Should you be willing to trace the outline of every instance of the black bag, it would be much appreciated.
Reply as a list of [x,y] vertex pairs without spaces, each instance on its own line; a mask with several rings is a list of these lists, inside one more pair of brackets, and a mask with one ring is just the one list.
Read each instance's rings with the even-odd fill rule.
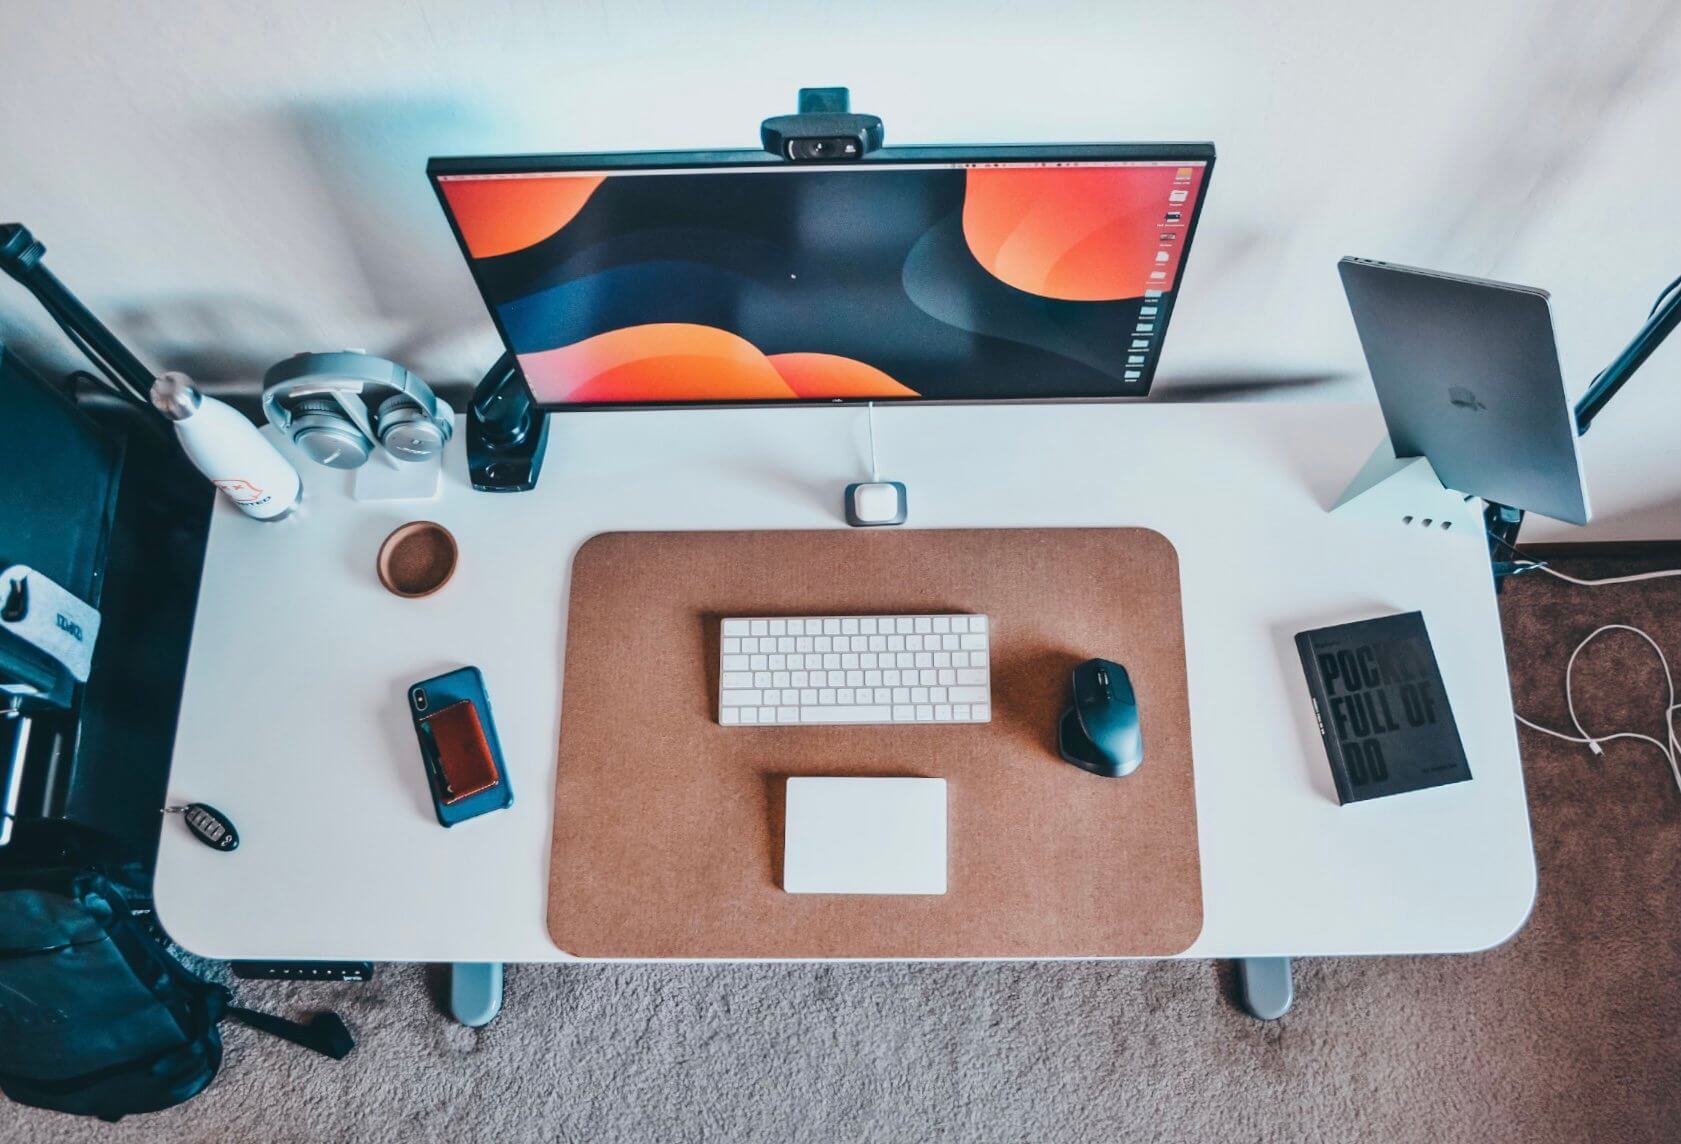
[[59,871],[0,875],[0,1090],[17,1103],[106,1119],[167,1108],[195,1096],[216,1076],[223,1055],[218,1023],[228,1015],[339,1060],[354,1046],[348,1031],[336,1014],[322,1013],[306,1026],[232,1006],[227,988],[200,978],[181,965],[130,906],[122,889],[98,871]]

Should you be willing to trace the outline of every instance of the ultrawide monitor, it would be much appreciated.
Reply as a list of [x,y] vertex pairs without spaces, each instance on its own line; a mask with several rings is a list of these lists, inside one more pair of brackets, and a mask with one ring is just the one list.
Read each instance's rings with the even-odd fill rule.
[[794,163],[759,151],[432,160],[428,170],[485,302],[538,401],[550,408],[914,400],[1104,399],[1148,394],[1177,295],[1215,153],[1207,143],[1169,145],[890,149],[849,164]]

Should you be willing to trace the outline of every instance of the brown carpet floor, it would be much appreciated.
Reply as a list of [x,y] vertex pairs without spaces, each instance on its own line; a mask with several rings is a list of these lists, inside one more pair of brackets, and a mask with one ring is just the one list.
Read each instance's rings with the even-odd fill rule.
[[[230,1025],[225,1072],[206,1093],[182,1108],[112,1126],[0,1105],[0,1139],[15,1141],[807,1140],[1637,1142],[1681,1139],[1681,800],[1657,751],[1641,743],[1613,743],[1604,758],[1525,730],[1522,737],[1540,871],[1539,903],[1527,928],[1501,949],[1469,956],[1298,962],[1296,1010],[1276,1024],[1258,1024],[1235,1008],[1230,967],[1206,963],[864,966],[516,967],[508,972],[506,1012],[483,1032],[459,1029],[437,1012],[437,971],[388,965],[369,986],[240,985],[243,1002],[288,1013],[334,1006],[359,1034],[359,1049],[338,1065]],[[1510,585],[1502,604],[1518,710],[1537,721],[1565,728],[1563,665],[1575,643],[1602,622],[1643,626],[1681,669],[1681,580],[1587,590],[1533,574]],[[1663,677],[1648,648],[1620,635],[1581,657],[1577,706],[1591,730],[1637,727],[1659,737]],[[1607,575],[1663,563],[1593,558],[1559,563],[1577,575]]]

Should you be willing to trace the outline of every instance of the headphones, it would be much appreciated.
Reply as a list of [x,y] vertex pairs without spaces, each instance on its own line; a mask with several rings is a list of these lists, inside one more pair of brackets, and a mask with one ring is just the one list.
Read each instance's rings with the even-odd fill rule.
[[366,462],[376,442],[397,459],[416,463],[438,456],[453,434],[454,410],[413,373],[394,362],[355,351],[301,353],[276,364],[265,373],[262,403],[266,418],[312,460],[329,467],[352,470]]

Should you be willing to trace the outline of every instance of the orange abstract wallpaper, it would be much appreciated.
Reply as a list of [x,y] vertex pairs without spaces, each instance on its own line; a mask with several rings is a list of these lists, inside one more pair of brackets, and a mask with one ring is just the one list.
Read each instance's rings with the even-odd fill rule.
[[447,182],[442,187],[472,258],[488,258],[529,247],[561,230],[579,212],[603,180],[599,175],[559,178],[506,178]]
[[[968,172],[963,218],[964,235],[977,261],[996,277],[1023,291],[1044,297],[1080,301],[1104,301],[1142,296],[1151,285],[1171,283],[1177,271],[1182,244],[1169,249],[1167,261],[1156,261],[1164,211],[1176,191],[1185,190],[1187,202],[1200,191],[1201,167],[1165,166],[1148,168],[1104,167],[1081,169],[976,169]],[[1162,279],[1151,279],[1154,272],[1165,272]]]

